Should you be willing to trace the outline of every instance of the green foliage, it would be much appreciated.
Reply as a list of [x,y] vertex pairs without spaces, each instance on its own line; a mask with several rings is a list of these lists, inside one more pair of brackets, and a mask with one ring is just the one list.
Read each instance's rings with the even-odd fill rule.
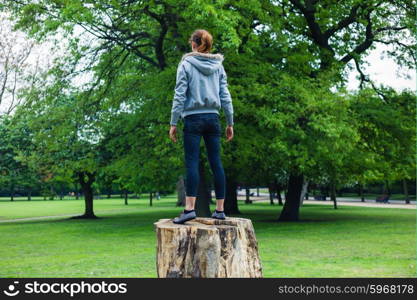
[[36,189],[36,185],[40,184],[37,172],[19,160],[18,152],[17,149],[22,148],[30,149],[30,136],[28,136],[28,131],[23,128],[19,128],[19,130],[14,130],[11,120],[8,116],[2,116],[0,119],[0,186],[8,190],[12,193],[17,190],[29,190]]
[[391,89],[386,90],[387,97],[383,99],[372,90],[361,90],[357,95],[351,97],[353,118],[358,122],[354,125],[357,127],[361,137],[361,142],[357,148],[358,153],[362,156],[361,160],[357,162],[357,166],[360,170],[359,174],[369,180],[376,180],[381,179],[395,180],[407,178],[411,179],[415,178],[415,152],[416,138],[415,134],[416,122],[415,95],[410,91],[405,91],[398,93]]
[[[173,145],[168,138],[169,118],[177,65],[181,56],[191,50],[187,42],[192,30],[204,27],[214,35],[214,52],[223,53],[235,110],[235,139],[230,143],[222,142],[224,167],[238,182],[266,184],[278,176],[284,180],[288,174],[302,173],[312,180],[329,182],[330,178],[340,183],[403,177],[412,178],[413,143],[410,123],[410,95],[396,95],[389,91],[382,91],[390,101],[388,105],[363,85],[364,91],[352,96],[344,91],[347,62],[355,62],[359,69],[364,63],[363,58],[378,43],[390,43],[396,48],[391,54],[403,65],[411,65],[414,60],[415,45],[406,45],[400,42],[414,31],[415,1],[363,1],[355,0],[333,1],[236,1],[171,0],[157,1],[63,1],[41,0],[35,4],[28,0],[6,2],[1,8],[12,11],[18,27],[41,40],[62,33],[69,39],[68,53],[25,94],[26,104],[16,113],[16,119],[25,119],[33,135],[34,151],[20,154],[41,171],[68,178],[79,172],[98,173],[125,188],[139,192],[174,188],[178,175],[183,172],[181,124],[179,128],[179,143]],[[81,87],[74,85],[77,73],[91,75],[91,80]]]

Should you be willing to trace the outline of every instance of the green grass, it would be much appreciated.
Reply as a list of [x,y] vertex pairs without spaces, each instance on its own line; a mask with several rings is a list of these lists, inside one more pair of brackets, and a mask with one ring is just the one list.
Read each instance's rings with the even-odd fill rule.
[[[344,206],[335,211],[331,205],[305,205],[301,211],[302,222],[293,223],[289,222],[281,223],[275,221],[281,208],[277,205],[271,206],[267,203],[256,203],[248,205],[241,203],[240,208],[244,217],[252,219],[258,241],[264,277],[416,277],[416,215],[414,210],[408,209],[358,207]],[[149,208],[147,199],[131,199],[129,205],[125,206],[122,199],[95,200],[95,210],[100,219],[96,220],[79,220],[64,218],[24,221],[9,223],[0,223],[0,277],[156,277],[155,259],[156,241],[153,223],[161,218],[171,218],[177,215],[181,209],[175,207],[175,197],[154,200],[154,206]],[[22,201],[10,202],[0,201],[0,212],[1,220],[29,217],[83,213],[83,201],[53,200],[55,201]]]

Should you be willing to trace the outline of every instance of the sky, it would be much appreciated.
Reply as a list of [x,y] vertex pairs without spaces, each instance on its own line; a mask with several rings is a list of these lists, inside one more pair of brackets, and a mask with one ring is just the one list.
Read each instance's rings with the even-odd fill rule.
[[[416,69],[413,70],[402,68],[394,61],[390,58],[385,57],[381,58],[384,50],[389,48],[385,45],[378,44],[376,48],[367,56],[367,60],[369,63],[369,67],[362,67],[364,73],[369,75],[370,77],[377,85],[382,84],[392,87],[398,91],[405,89],[416,91]],[[355,78],[359,73],[354,69],[349,75],[348,90],[357,90],[360,81]],[[410,79],[403,78],[403,75],[409,75]],[[400,71],[400,77],[397,71]]]

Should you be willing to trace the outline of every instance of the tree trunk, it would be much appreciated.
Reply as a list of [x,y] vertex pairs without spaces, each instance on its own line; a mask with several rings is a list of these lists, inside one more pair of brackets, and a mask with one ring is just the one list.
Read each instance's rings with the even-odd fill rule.
[[259,191],[259,187],[256,188],[257,192],[257,197],[259,197],[260,196]]
[[304,199],[307,192],[308,186],[308,181],[306,180],[304,180],[301,192],[300,199],[300,206],[304,205],[303,204]]
[[176,185],[177,193],[177,201],[176,206],[185,206],[186,194],[185,189],[184,176],[182,175],[180,175]]
[[209,189],[208,188],[205,172],[205,166],[201,159],[199,165],[199,177],[200,177],[198,186],[198,190],[195,207],[196,211],[196,214],[201,217],[207,217],[211,216],[210,205]]
[[262,278],[262,266],[259,258],[257,241],[251,220],[240,218],[229,218],[225,220],[217,220],[209,218],[198,218],[180,225],[174,224],[171,219],[162,219],[154,223],[157,235],[157,273],[159,278]]
[[403,181],[403,190],[405,197],[405,202],[406,204],[410,204],[410,200],[408,191],[408,187],[406,179],[401,180]]
[[149,195],[149,200],[150,202],[149,203],[152,208],[153,204],[153,192],[150,192]]
[[28,201],[31,201],[31,192],[33,191],[29,190],[28,193],[28,197],[27,195]]
[[128,205],[128,192],[126,189],[124,192],[124,204],[127,205]]
[[359,192],[361,200],[361,202],[365,202],[365,200],[363,190],[363,185],[361,182],[359,185]]
[[14,184],[12,184],[11,187],[11,193],[10,191],[11,198],[10,196],[12,202],[13,200],[14,202],[14,197],[15,191]]
[[250,190],[249,188],[245,188],[246,193],[246,197],[245,204],[249,204],[253,202],[250,200]]
[[55,195],[53,194],[55,194],[52,184],[50,187],[50,200],[54,200]]
[[336,185],[333,181],[333,183],[331,183],[331,200],[332,200],[334,205],[334,209],[335,209],[339,208],[337,207],[336,192]]
[[268,187],[270,202],[271,205],[274,205],[274,199],[273,201],[274,193],[274,189],[272,185],[269,185]]
[[209,199],[208,200],[210,204],[216,204],[216,203],[213,199],[212,194],[212,190],[209,186],[208,189],[207,194]]
[[240,212],[238,208],[237,191],[237,182],[235,181],[233,176],[227,176],[226,174],[226,195],[225,199],[224,206],[225,213],[229,215],[232,214],[240,214]]
[[86,184],[83,188],[85,200],[85,211],[84,216],[88,218],[96,218],[93,208],[93,194],[92,185],[90,184]]
[[[85,203],[85,211],[83,215],[74,217],[72,217],[76,219],[81,218],[86,218],[95,219],[97,218],[94,213],[93,204],[93,192],[92,185],[95,179],[95,173],[94,173],[83,172],[79,173],[79,182],[83,191]],[[87,176],[87,180],[86,181],[85,176]]]
[[281,189],[278,187],[277,186],[277,190],[276,194],[277,192],[278,203],[281,207],[283,204],[281,193]]
[[280,221],[298,221],[299,219],[300,198],[303,185],[304,175],[300,175],[290,174],[288,181],[288,190],[284,205],[281,213],[278,219]]
[[387,180],[384,181],[383,190],[383,194],[391,195],[391,191],[389,183],[389,181]]

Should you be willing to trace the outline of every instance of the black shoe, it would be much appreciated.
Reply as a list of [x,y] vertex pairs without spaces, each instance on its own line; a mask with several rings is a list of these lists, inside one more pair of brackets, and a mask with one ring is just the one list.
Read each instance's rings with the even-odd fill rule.
[[187,213],[183,212],[180,215],[180,216],[173,219],[173,223],[177,224],[181,224],[185,223],[185,222],[196,218],[196,214],[194,210],[192,211]]
[[223,212],[218,212],[215,210],[212,215],[212,218],[217,219],[223,220],[226,219],[226,216],[224,212],[222,211]]

